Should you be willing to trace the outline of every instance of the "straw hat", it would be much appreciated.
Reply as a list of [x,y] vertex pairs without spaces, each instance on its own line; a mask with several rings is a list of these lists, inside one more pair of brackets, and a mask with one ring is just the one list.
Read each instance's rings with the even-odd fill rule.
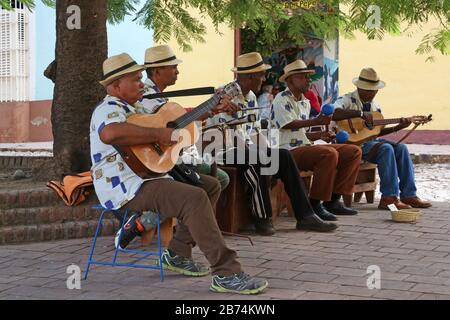
[[286,78],[294,74],[301,73],[309,73],[314,74],[315,72],[314,70],[308,69],[308,68],[304,61],[298,59],[291,63],[285,66],[283,70],[284,70],[284,74],[279,78],[279,81],[284,82],[285,82]]
[[272,68],[269,64],[264,64],[262,57],[258,52],[252,52],[241,55],[237,57],[236,67],[230,70],[236,73],[241,74],[255,73],[265,71]]
[[159,45],[146,49],[145,54],[145,61],[144,63],[147,68],[152,67],[150,68],[158,67],[176,65],[181,64],[182,60],[177,59],[174,53],[171,48],[167,45]]
[[359,77],[353,79],[353,84],[358,88],[366,90],[378,90],[384,87],[385,87],[385,82],[381,81],[378,76],[376,72],[373,68],[367,67],[369,68],[363,68],[360,73]]
[[127,74],[139,71],[145,70],[145,66],[139,65],[126,53],[123,53],[118,55],[112,56],[107,59],[103,62],[103,80],[99,81],[101,85],[105,86],[105,87],[115,80]]

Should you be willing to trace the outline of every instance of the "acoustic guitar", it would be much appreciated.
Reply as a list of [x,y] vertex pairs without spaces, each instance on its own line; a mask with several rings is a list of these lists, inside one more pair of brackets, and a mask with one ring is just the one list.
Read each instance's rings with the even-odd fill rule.
[[136,174],[143,178],[149,178],[163,175],[172,169],[177,162],[180,154],[183,149],[196,143],[200,135],[198,125],[194,122],[205,113],[217,105],[224,95],[228,95],[232,97],[238,96],[241,92],[239,86],[233,82],[224,87],[210,98],[189,112],[177,103],[168,102],[154,114],[134,114],[127,118],[127,122],[135,125],[152,128],[169,128],[180,129],[180,137],[177,143],[172,145],[165,145],[156,143],[128,146],[116,146],[125,161]]
[[[364,119],[360,118],[354,118],[336,121],[337,129],[338,132],[344,130],[350,134],[346,143],[352,144],[359,145],[367,141],[372,140],[378,136],[385,125],[392,124],[400,123],[402,118],[384,119],[380,112],[371,112],[373,117],[373,122],[372,126],[368,127]],[[432,120],[432,116],[431,114],[427,116],[416,116],[408,117],[409,120],[416,125],[422,125]]]

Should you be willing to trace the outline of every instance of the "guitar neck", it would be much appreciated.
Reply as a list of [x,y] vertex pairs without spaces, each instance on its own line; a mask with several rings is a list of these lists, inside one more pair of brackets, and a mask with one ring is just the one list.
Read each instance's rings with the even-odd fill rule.
[[[373,120],[373,125],[377,126],[382,125],[394,124],[399,123],[401,122],[401,118],[395,118],[391,119],[381,119]],[[407,118],[405,119],[409,119],[411,118]]]
[[192,111],[185,114],[174,121],[175,125],[174,128],[177,129],[183,128],[199,118],[202,115],[206,112],[210,110],[219,103],[220,99],[220,96],[216,95],[215,95],[195,108]]

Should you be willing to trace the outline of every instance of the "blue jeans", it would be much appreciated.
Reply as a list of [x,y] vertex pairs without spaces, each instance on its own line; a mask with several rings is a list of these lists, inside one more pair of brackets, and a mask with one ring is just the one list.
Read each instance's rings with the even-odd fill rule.
[[[416,190],[413,164],[410,157],[409,152],[405,144],[393,145],[389,143],[386,143],[380,146],[375,156],[373,156],[370,162],[377,164],[378,168],[378,172],[380,179],[380,190],[382,197],[395,196],[399,196],[400,192],[400,198],[416,197]],[[368,154],[371,148],[377,143],[381,141],[388,141],[383,139],[377,139],[365,143],[361,146],[363,154],[362,159],[366,160]]]

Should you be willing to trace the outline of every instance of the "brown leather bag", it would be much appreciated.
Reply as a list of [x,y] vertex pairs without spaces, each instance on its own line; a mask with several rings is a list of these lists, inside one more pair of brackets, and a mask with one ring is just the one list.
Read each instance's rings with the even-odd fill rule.
[[46,183],[47,187],[53,189],[56,193],[64,202],[68,206],[75,206],[84,201],[88,192],[86,188],[93,185],[93,182],[90,171],[86,171],[79,174],[73,175],[68,175],[64,177],[62,182],[57,181],[53,180]]

